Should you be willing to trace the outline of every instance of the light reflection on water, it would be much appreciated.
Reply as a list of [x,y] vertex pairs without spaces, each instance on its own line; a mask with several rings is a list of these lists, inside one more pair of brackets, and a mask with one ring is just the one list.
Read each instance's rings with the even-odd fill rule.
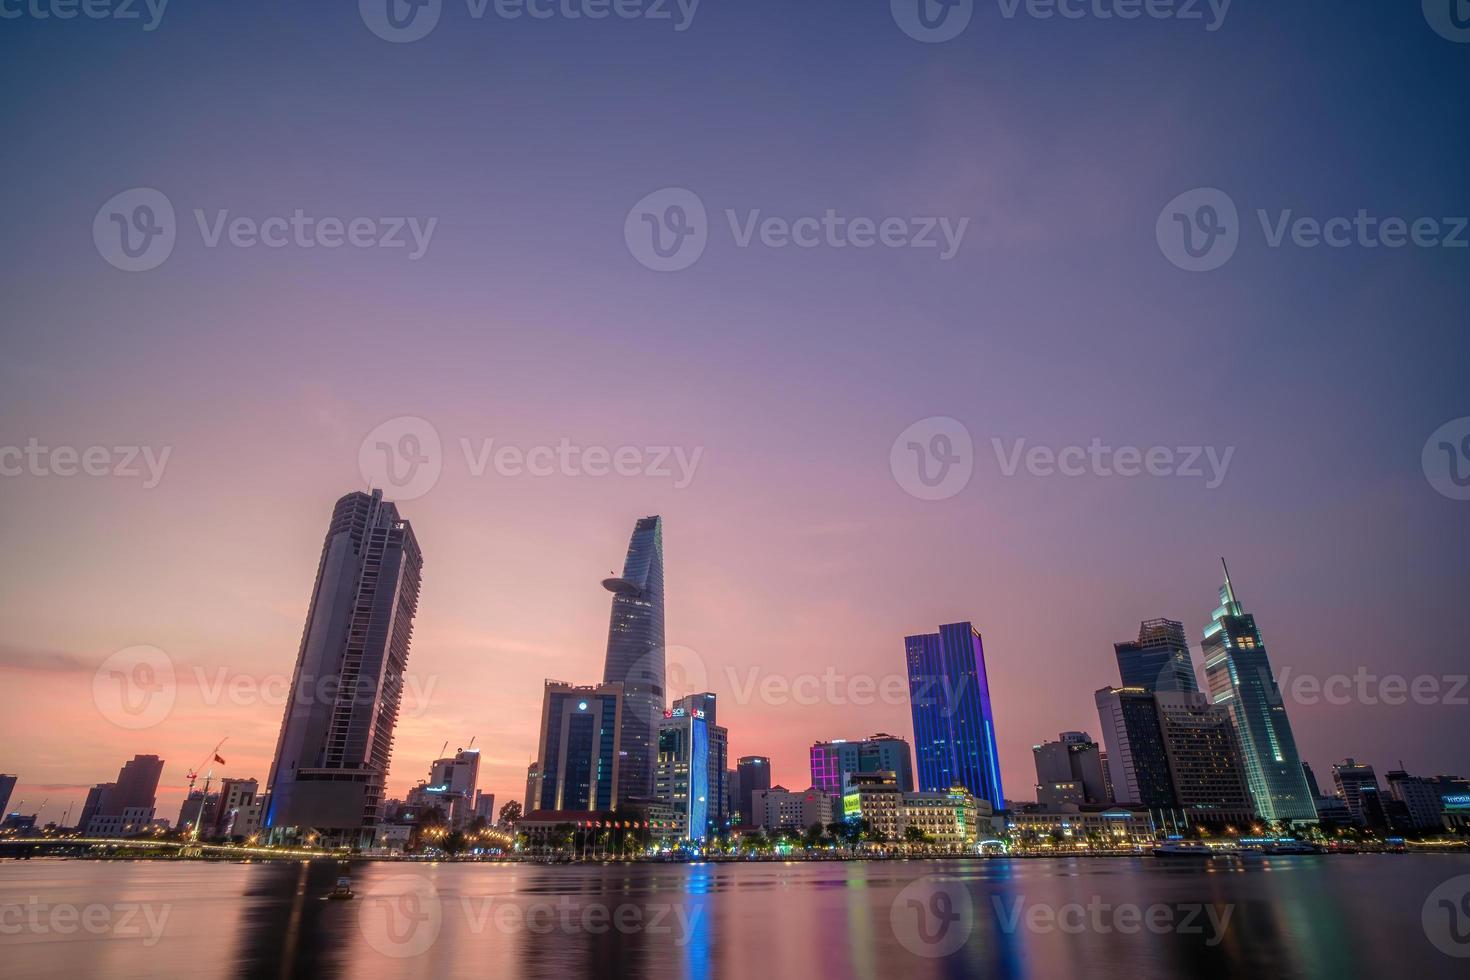
[[[1428,942],[1420,918],[1426,897],[1441,881],[1470,872],[1466,858],[1433,855],[1260,858],[1202,868],[1145,858],[833,863],[566,866],[360,863],[352,865],[354,900],[326,901],[339,870],[335,862],[231,864],[33,860],[0,864],[0,973],[7,977],[408,978],[511,976],[519,978],[630,977],[654,980],[768,980],[788,976],[869,980],[969,977],[1276,977],[1465,976],[1466,960],[1447,957]],[[1119,906],[1209,907],[1230,917],[1219,926],[1197,912],[1197,931],[1131,929]],[[57,906],[95,917],[92,931],[53,913]]]

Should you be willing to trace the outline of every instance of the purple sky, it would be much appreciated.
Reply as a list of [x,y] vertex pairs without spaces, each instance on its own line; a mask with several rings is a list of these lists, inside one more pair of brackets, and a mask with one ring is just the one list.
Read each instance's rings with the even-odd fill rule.
[[[1195,644],[1215,605],[1222,553],[1281,674],[1434,677],[1437,703],[1390,705],[1373,682],[1341,704],[1289,703],[1299,746],[1320,773],[1344,755],[1421,772],[1465,772],[1468,504],[1434,492],[1420,462],[1429,434],[1470,412],[1465,382],[1470,249],[1271,246],[1256,215],[1449,217],[1470,214],[1464,105],[1470,48],[1436,36],[1417,9],[1236,6],[1218,32],[1179,22],[1010,21],[984,3],[964,36],[924,45],[898,31],[885,3],[704,3],[686,32],[655,22],[474,21],[451,0],[433,34],[407,45],[377,39],[352,10],[170,8],[155,32],[106,21],[5,23],[7,157],[0,445],[169,449],[162,478],[0,476],[0,673],[8,693],[0,771],[20,773],[16,797],[53,819],[137,751],[167,759],[159,815],[175,817],[186,771],[226,735],[227,774],[265,778],[282,711],[269,694],[291,672],[331,502],[364,483],[358,448],[387,419],[426,418],[442,439],[442,476],[427,494],[403,503],[426,556],[410,671],[422,693],[399,721],[390,791],[420,780],[443,743],[483,748],[485,788],[519,799],[539,717],[541,679],[599,680],[609,609],[598,580],[619,566],[635,518],[659,512],[666,520],[669,641],[719,695],[733,755],[768,754],[786,786],[806,787],[806,748],[815,739],[912,732],[906,703],[853,704],[848,694],[902,673],[903,635],[970,618],[985,633],[1005,782],[1013,798],[1030,796],[1032,745],[1065,729],[1098,730],[1091,691],[1118,679],[1110,645],[1157,615],[1183,620]],[[961,250],[739,247],[724,213],[969,220]],[[193,211],[262,220],[274,215],[437,219],[428,250],[208,247]],[[1057,450],[1096,439],[1113,446],[1235,449],[1217,489],[1201,478],[1005,474],[991,440]],[[703,454],[687,488],[666,477],[472,475],[460,445],[674,447]],[[658,274],[629,254],[623,223],[639,198],[669,186],[693,190],[709,211],[709,247],[691,269]],[[1154,226],[1166,201],[1200,186],[1226,190],[1242,216],[1237,254],[1213,272],[1182,272],[1161,253]],[[157,269],[129,274],[103,261],[90,233],[102,203],[132,187],[158,188],[178,212],[176,248]],[[948,500],[918,500],[890,472],[890,448],[907,426],[938,415],[960,420],[974,441],[973,479]],[[119,729],[92,697],[98,664],[136,644],[165,650],[179,678],[173,711],[148,730]],[[804,704],[758,694],[830,669],[844,694]]]

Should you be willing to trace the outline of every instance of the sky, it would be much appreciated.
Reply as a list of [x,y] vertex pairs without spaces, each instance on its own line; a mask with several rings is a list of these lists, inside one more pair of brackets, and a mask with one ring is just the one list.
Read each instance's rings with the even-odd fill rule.
[[[188,773],[223,739],[224,775],[266,778],[332,502],[372,483],[399,497],[424,551],[423,585],[388,791],[402,795],[446,745],[482,749],[482,788],[519,800],[534,747],[544,679],[600,681],[610,599],[598,582],[620,566],[636,518],[663,515],[673,676],[717,693],[732,755],[769,754],[779,783],[804,788],[813,740],[913,733],[902,689],[903,636],[968,619],[983,631],[1007,795],[1032,798],[1031,746],[1064,730],[1098,730],[1092,691],[1118,680],[1111,645],[1158,615],[1182,620],[1196,645],[1217,601],[1221,555],[1265,637],[1303,756],[1321,773],[1344,756],[1422,773],[1467,772],[1470,504],[1453,478],[1470,465],[1468,238],[1470,45],[1427,4],[1198,4],[1201,20],[1162,17],[1034,16],[1035,6],[977,2],[963,31],[939,42],[901,2],[710,0],[660,16],[582,18],[583,0],[512,19],[510,7],[445,0],[431,31],[410,41],[373,4],[209,4],[137,5],[141,20],[39,17],[49,1],[3,3],[4,223],[0,239],[0,674],[6,693],[0,771],[20,775],[12,805],[55,819],[136,752],[166,759],[158,815],[175,818]],[[172,677],[167,710],[140,729],[106,699],[112,656],[142,646],[161,651]],[[1330,700],[1291,680],[1349,679]],[[1395,248],[1385,218],[1420,230]],[[1407,704],[1387,676],[1421,684]]]

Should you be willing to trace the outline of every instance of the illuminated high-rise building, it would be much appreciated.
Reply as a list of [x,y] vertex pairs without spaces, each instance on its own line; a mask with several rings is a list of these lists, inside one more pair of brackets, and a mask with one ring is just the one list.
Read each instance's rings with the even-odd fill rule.
[[659,726],[665,710],[665,643],[664,564],[661,517],[653,516],[639,519],[632,534],[621,577],[608,578],[602,583],[613,595],[603,683],[623,685],[625,704],[621,721],[621,760],[618,802],[653,797]]
[[715,812],[710,767],[710,727],[702,712],[679,707],[671,710],[660,725],[654,798],[674,811],[678,837],[693,841],[706,841],[715,829],[712,825]]
[[708,819],[712,827],[723,829],[728,825],[732,805],[731,796],[732,790],[727,777],[728,729],[717,724],[717,699],[715,693],[703,692],[674,700],[671,714],[684,713],[704,719],[707,731]]
[[906,636],[905,643],[919,787],[924,792],[946,792],[959,785],[997,810],[1005,808],[992,709],[981,634],[970,622],[942,625],[937,633]]
[[914,792],[915,786],[911,749],[907,740],[880,732],[862,741],[833,740],[814,743],[810,750],[811,785],[840,802],[844,797],[848,778],[852,773],[894,772],[901,792]]
[[1182,622],[1162,618],[1141,622],[1137,640],[1114,643],[1122,687],[1138,687],[1152,691],[1179,692],[1197,692],[1199,687]]
[[1210,701],[1229,708],[1239,740],[1248,783],[1258,815],[1266,821],[1316,821],[1317,814],[1278,684],[1273,676],[1267,651],[1252,615],[1245,612],[1237,598],[1226,566],[1224,583],[1220,590],[1220,602],[1204,632],[1203,650]]
[[380,491],[349,493],[336,502],[327,531],[268,784],[269,800],[263,826],[276,839],[318,838],[321,843],[354,846],[372,843],[391,755],[420,586],[422,556],[412,528]]
[[545,684],[539,750],[539,767],[535,786],[527,789],[534,802],[527,810],[605,811],[612,809],[618,797],[621,774],[620,740],[624,693],[620,684],[606,684],[594,687],[580,687],[548,680]]

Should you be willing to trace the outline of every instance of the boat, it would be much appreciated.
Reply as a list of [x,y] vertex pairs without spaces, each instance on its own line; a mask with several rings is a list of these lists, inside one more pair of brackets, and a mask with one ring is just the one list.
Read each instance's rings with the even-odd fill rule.
[[1208,859],[1218,856],[1230,856],[1237,852],[1221,848],[1213,848],[1199,841],[1185,840],[1174,840],[1165,842],[1153,848],[1152,853],[1155,857],[1170,858],[1176,857],[1200,859]]
[[352,899],[354,896],[351,886],[351,879],[347,876],[342,876],[337,879],[335,887],[327,896],[329,900],[345,900]]

